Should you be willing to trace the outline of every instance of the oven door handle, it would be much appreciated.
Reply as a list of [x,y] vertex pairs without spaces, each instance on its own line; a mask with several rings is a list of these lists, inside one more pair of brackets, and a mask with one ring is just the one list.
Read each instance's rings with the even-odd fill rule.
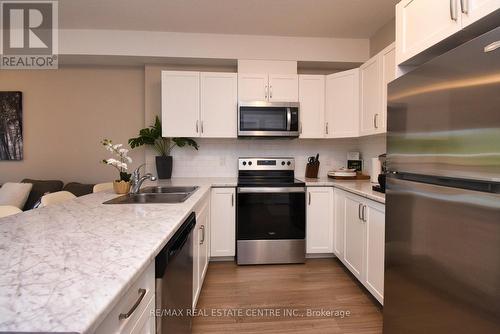
[[241,187],[243,188],[238,188],[238,193],[305,193],[306,190],[305,187]]

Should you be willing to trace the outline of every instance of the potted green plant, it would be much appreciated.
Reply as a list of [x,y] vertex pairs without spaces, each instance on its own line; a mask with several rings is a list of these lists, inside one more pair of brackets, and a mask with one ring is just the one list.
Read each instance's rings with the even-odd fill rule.
[[103,139],[101,143],[107,151],[111,152],[116,158],[103,159],[101,162],[107,165],[114,167],[119,173],[119,179],[113,181],[113,185],[114,191],[118,194],[124,194],[129,192],[130,188],[130,182],[131,174],[127,172],[129,163],[132,163],[132,159],[128,155],[129,149],[124,148],[122,144],[113,144],[112,140],[108,139]]
[[199,146],[193,139],[181,137],[175,138],[170,138],[162,137],[162,130],[161,121],[157,115],[153,126],[139,130],[139,136],[134,138],[130,138],[128,142],[132,149],[141,146],[146,145],[150,146],[160,155],[156,157],[156,164],[157,174],[159,179],[167,179],[171,178],[173,161],[172,157],[170,154],[173,148],[177,146],[180,147],[190,146],[198,150]]

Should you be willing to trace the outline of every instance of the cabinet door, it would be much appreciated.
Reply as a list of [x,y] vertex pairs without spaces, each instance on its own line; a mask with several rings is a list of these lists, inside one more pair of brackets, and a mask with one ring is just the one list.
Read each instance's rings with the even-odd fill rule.
[[192,232],[193,236],[192,244],[193,260],[193,299],[192,303],[193,308],[196,308],[197,301],[198,299],[199,293],[201,289],[199,277],[200,277],[200,269],[199,271],[200,263],[200,250],[199,243],[201,239],[200,222],[197,214],[197,221],[195,226]]
[[180,71],[162,71],[162,135],[165,137],[199,137],[200,92],[200,76],[199,72]]
[[238,75],[238,101],[267,101],[268,97],[268,75],[262,73],[258,74],[240,73]]
[[325,129],[325,122],[324,118],[325,114],[325,75],[299,75],[299,91],[300,113],[300,138],[324,138]]
[[333,253],[333,247],[333,187],[307,187],[307,199],[308,203],[307,207],[306,234],[306,252],[310,254],[313,253]]
[[388,47],[383,50],[380,55],[381,59],[382,72],[382,92],[381,103],[380,116],[374,116],[376,117],[374,121],[375,131],[378,133],[385,133],[387,130],[387,84],[396,78],[395,50],[395,44],[393,43]]
[[217,73],[203,72],[201,75],[201,116],[200,131],[202,137],[223,138],[237,138],[237,73]]
[[360,219],[363,203],[357,196],[349,194],[345,195],[345,215],[346,219],[345,226],[345,238],[344,261],[345,264],[358,280],[363,281],[364,274],[363,270],[365,257],[365,223]]
[[396,5],[396,21],[397,65],[418,54],[448,37],[461,29],[460,0],[403,0]]
[[342,261],[344,261],[344,234],[346,218],[345,213],[345,206],[346,200],[344,192],[338,189],[334,189],[334,214],[333,237],[333,251],[338,258]]
[[269,74],[269,93],[268,100],[271,102],[298,102],[298,75],[294,74]]
[[361,135],[367,135],[374,134],[376,129],[375,126],[376,118],[380,117],[380,113],[382,93],[381,74],[380,57],[376,56],[369,60],[360,67],[360,78],[361,84],[360,89],[360,109],[361,107],[360,115],[360,131]]
[[485,16],[500,8],[500,0],[461,0],[462,22],[462,27],[464,28]]
[[235,220],[236,215],[235,208],[235,188],[213,188],[211,192],[211,224],[210,257],[230,257],[235,256],[235,237],[236,239],[235,228],[236,225]]
[[199,288],[201,289],[208,265],[209,255],[209,248],[210,226],[209,205],[207,201],[205,206],[201,209],[198,215],[199,225],[199,241],[198,239],[199,247]]
[[359,135],[359,106],[360,94],[359,68],[329,75],[326,80],[326,122],[327,138],[356,137]]
[[381,204],[370,201],[366,201],[364,209],[364,219],[366,222],[366,278],[366,287],[380,303],[383,303],[384,275],[384,260],[385,238],[385,206]]

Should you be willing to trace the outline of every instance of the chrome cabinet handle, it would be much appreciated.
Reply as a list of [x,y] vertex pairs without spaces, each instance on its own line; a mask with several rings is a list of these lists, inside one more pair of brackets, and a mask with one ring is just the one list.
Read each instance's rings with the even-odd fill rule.
[[269,86],[270,93],[269,93],[271,100],[273,97],[272,85]]
[[377,112],[374,116],[374,128],[377,129],[378,129],[378,114]]
[[201,123],[201,132],[203,135],[204,131],[204,122],[203,121],[199,122]]
[[302,122],[300,122],[299,125],[299,134],[302,134]]
[[362,221],[365,222],[367,221],[366,218],[365,212],[366,206],[367,205],[363,205],[362,208]]
[[234,207],[234,194],[231,194],[231,206]]
[[205,227],[206,226],[202,225],[201,224],[200,229],[202,232],[202,241],[201,239],[200,244],[203,244],[205,240]]
[[468,14],[469,10],[469,0],[460,0],[461,2],[461,9],[462,13],[467,14]]
[[265,85],[265,99],[269,98],[268,97],[268,87],[269,86]]
[[359,220],[362,220],[361,211],[362,204],[360,202],[358,205],[358,216]]
[[195,125],[196,131],[197,134],[199,131],[199,122],[197,119],[196,123],[196,127]]
[[120,313],[119,316],[119,320],[123,320],[129,318],[140,304],[145,295],[147,291],[148,290],[144,289],[140,288],[139,290],[138,288],[139,297],[134,304],[130,310],[126,313]]
[[450,0],[450,16],[453,21],[457,21],[457,11],[456,4],[457,6],[456,0]]
[[311,205],[311,193],[308,193],[308,205]]
[[327,136],[329,133],[329,126],[328,122],[326,122],[325,129]]

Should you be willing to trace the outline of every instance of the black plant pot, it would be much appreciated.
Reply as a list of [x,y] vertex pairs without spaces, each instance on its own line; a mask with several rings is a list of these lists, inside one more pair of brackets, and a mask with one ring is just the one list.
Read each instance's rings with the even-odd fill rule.
[[172,156],[156,156],[156,164],[157,174],[159,179],[170,179],[172,174],[172,169],[173,161]]

